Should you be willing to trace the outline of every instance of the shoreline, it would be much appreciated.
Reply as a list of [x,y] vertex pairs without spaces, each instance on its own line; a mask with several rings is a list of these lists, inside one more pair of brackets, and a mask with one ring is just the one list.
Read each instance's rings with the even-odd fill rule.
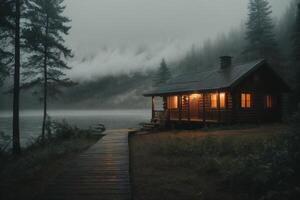
[[103,135],[98,135],[96,136],[70,139],[68,140],[62,140],[49,144],[45,147],[37,146],[39,147],[31,147],[24,149],[22,154],[18,157],[12,155],[4,156],[0,156],[0,163],[2,163],[0,169],[0,176],[1,180],[0,189],[0,199],[35,199],[36,196],[42,193],[49,182],[59,175],[63,170],[66,165],[80,154],[92,146],[97,142],[102,139]]

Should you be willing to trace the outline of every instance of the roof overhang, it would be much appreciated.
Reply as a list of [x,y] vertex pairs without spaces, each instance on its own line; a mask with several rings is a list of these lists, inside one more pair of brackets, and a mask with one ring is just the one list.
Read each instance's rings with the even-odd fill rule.
[[188,90],[172,92],[164,92],[158,93],[160,92],[152,93],[151,92],[143,94],[144,97],[162,96],[164,96],[179,95],[194,94],[203,93],[217,91],[221,92],[226,91],[232,89],[229,87],[225,87],[221,88],[214,88],[198,90]]

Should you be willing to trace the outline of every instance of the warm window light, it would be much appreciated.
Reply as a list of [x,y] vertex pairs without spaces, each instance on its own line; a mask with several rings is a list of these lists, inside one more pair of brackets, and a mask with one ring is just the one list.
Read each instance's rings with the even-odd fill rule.
[[242,93],[241,96],[241,107],[244,108],[251,108],[251,94],[249,93]]
[[246,107],[249,108],[251,107],[251,94],[246,94]]
[[189,96],[185,95],[183,96],[182,97],[182,102],[188,102],[189,98]]
[[241,107],[244,108],[246,107],[246,94],[242,93],[241,96]]
[[191,97],[191,99],[199,99],[201,96],[201,94],[192,94]]
[[226,94],[225,93],[221,93],[219,94],[220,102],[220,108],[225,108],[225,100]]
[[176,96],[170,96],[168,99],[168,108],[171,109],[177,109],[178,107],[178,97]]
[[217,94],[211,94],[211,108],[217,108]]
[[272,96],[271,95],[267,95],[266,98],[266,107],[268,108],[272,108],[273,107]]

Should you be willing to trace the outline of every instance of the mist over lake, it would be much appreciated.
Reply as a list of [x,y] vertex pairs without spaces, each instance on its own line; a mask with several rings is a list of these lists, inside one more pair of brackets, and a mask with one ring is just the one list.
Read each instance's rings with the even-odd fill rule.
[[[72,125],[76,126],[80,128],[86,129],[99,123],[104,124],[107,129],[113,129],[134,128],[138,127],[139,123],[149,121],[151,117],[151,110],[133,109],[131,110],[50,110],[49,114],[52,120],[59,122],[65,120]],[[25,110],[20,113],[21,142],[23,146],[27,144],[37,137],[41,134],[42,118],[42,111],[38,110]],[[2,131],[7,135],[12,135],[12,112],[2,111],[0,113],[0,131]]]

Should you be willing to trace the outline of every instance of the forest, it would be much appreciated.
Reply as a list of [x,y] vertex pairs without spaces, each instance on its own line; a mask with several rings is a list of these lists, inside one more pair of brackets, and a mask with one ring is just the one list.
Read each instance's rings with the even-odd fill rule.
[[[68,109],[132,108],[149,108],[150,103],[148,99],[143,97],[143,93],[171,78],[183,73],[191,73],[195,71],[205,71],[211,69],[219,63],[219,55],[231,55],[234,59],[234,64],[262,58],[266,58],[276,72],[282,75],[294,92],[290,96],[291,105],[295,105],[299,98],[299,63],[300,55],[299,26],[300,17],[297,0],[292,1],[282,18],[274,20],[271,15],[272,9],[267,1],[250,1],[248,9],[248,18],[246,22],[227,33],[221,34],[215,39],[210,38],[200,45],[194,44],[182,59],[176,62],[163,59],[159,67],[159,63],[151,69],[103,76],[96,79],[77,82],[66,76],[66,72],[72,68],[68,64],[68,59],[73,57],[72,51],[65,45],[64,35],[66,36],[71,28],[68,24],[71,20],[63,15],[64,8],[62,0],[56,0],[52,6],[43,1],[32,1],[28,0],[19,5],[21,10],[19,30],[15,28],[15,7],[11,0],[1,0],[2,15],[1,20],[1,69],[1,100],[0,109],[9,111],[12,106],[16,109],[44,109],[44,121],[46,121],[47,109],[63,108]],[[14,98],[22,98],[19,105]],[[33,14],[37,8],[40,8],[38,14]],[[21,87],[12,87],[19,84]],[[257,12],[257,8],[262,13]],[[56,12],[48,12],[53,10]]]
[[[280,18],[274,18],[271,0],[248,0],[247,12],[243,13],[245,20],[238,26],[215,37],[208,38],[201,43],[195,42],[185,51],[183,56],[173,60],[161,55],[156,63],[147,68],[141,67],[133,70],[125,67],[118,73],[105,73],[90,79],[77,79],[70,76],[77,53],[67,40],[72,34],[72,18],[67,15],[67,7],[76,0],[0,0],[0,199],[179,199],[278,200],[285,199],[298,200],[300,192],[299,188],[300,166],[300,136],[300,0],[293,0]],[[193,107],[187,106],[187,120],[178,115],[178,124],[171,124],[170,114],[172,110],[182,111],[182,101],[189,102],[195,94],[197,99],[202,96],[203,114],[206,110],[205,93],[192,94],[185,89],[164,99],[164,111],[156,111],[162,115],[155,119],[154,98],[145,98],[143,94],[166,83],[179,75],[212,70],[220,65],[220,55],[226,58],[235,64],[264,59],[270,64],[258,67],[271,66],[291,89],[290,94],[284,94],[286,110],[276,105],[276,111],[285,113],[269,123],[259,121],[257,115],[253,115],[255,122],[249,121],[233,123],[221,123],[221,109],[233,111],[234,106],[247,114],[257,110],[252,101],[251,93],[242,88],[238,91],[237,100],[229,107],[229,98],[225,99],[232,91],[225,94],[220,88],[205,88],[200,91],[212,92],[208,109],[218,114],[218,121],[206,120],[205,113],[202,121],[192,121],[190,113]],[[275,111],[271,94],[266,94],[266,105],[260,104],[264,112]],[[256,67],[248,68],[242,65],[245,72],[242,77]],[[266,83],[264,76],[260,81],[261,86]],[[131,17],[137,18],[137,13],[130,12]],[[222,73],[227,75],[228,70],[222,67]],[[22,116],[24,111],[29,111],[29,116]],[[57,115],[52,117],[52,111],[59,111]],[[195,105],[199,114],[199,100]],[[173,103],[169,103],[171,97],[175,97]],[[25,144],[26,137],[31,139]],[[170,89],[164,94],[170,95]],[[86,4],[79,0],[81,6]],[[271,79],[275,82],[282,79]],[[85,124],[85,129],[79,126]],[[277,93],[281,89],[275,88]],[[114,36],[112,29],[110,34]]]
[[[298,73],[294,73],[298,70],[297,38],[296,24],[297,12],[297,0],[293,0],[291,4],[285,12],[282,18],[276,20],[270,17],[273,8],[269,8],[265,11],[269,18],[263,21],[266,33],[264,37],[268,40],[273,40],[268,44],[270,49],[264,52],[273,52],[268,55],[253,54],[252,49],[265,48],[247,44],[252,44],[263,38],[256,38],[254,34],[260,34],[258,30],[249,31],[249,29],[252,25],[248,22],[243,24],[239,27],[233,28],[230,32],[221,34],[216,39],[212,38],[207,39],[202,45],[194,44],[182,59],[178,61],[166,61],[168,69],[173,78],[182,73],[186,73],[196,71],[205,71],[210,69],[219,64],[219,56],[224,55],[229,55],[233,57],[235,63],[240,63],[257,58],[267,57],[268,61],[272,62],[275,70],[282,75],[292,88],[296,89]],[[164,72],[159,71],[159,62],[153,69],[110,75],[105,75],[93,80],[83,81],[70,87],[61,88],[63,91],[59,97],[49,100],[50,108],[57,108],[80,109],[97,108],[145,108],[149,107],[150,103],[147,99],[142,97],[142,93],[156,86],[155,82],[159,77],[164,76]],[[23,101],[21,103],[22,109],[37,109],[41,107],[39,99],[30,95],[37,90],[31,88],[21,92]],[[2,95],[0,108],[6,110],[12,106],[11,95]],[[2,94],[11,89],[12,79],[7,78],[3,87],[1,88]],[[79,92],[80,90],[80,95],[73,95]],[[4,75],[8,73],[2,70]],[[249,34],[253,35],[251,39]]]

